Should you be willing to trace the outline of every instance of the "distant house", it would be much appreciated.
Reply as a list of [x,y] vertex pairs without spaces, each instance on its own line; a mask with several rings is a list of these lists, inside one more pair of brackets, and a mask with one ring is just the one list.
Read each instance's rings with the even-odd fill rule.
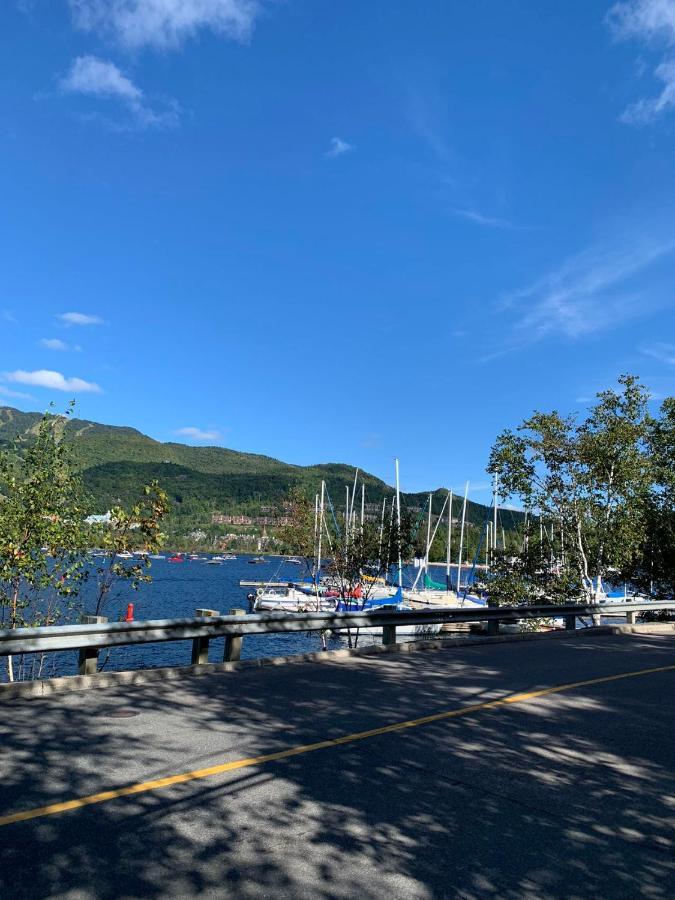
[[104,514],[97,514],[91,515],[85,518],[85,524],[91,525],[98,524],[111,524],[112,516],[110,510]]

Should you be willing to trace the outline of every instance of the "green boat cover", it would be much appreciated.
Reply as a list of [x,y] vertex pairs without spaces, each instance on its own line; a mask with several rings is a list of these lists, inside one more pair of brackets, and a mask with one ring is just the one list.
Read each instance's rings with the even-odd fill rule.
[[428,589],[435,590],[441,590],[443,591],[448,590],[446,584],[442,584],[435,581],[426,573],[424,575],[424,587]]

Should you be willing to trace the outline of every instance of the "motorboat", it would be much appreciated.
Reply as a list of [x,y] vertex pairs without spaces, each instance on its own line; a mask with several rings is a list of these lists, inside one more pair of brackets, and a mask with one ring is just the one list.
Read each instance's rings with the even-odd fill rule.
[[286,587],[276,587],[258,588],[256,592],[248,595],[249,605],[253,612],[263,611],[308,612],[319,610],[328,612],[335,609],[335,599],[313,596],[297,589],[293,584]]
[[173,563],[182,563],[186,560],[185,559],[181,554],[176,554],[176,555],[169,557],[168,562]]
[[266,563],[267,561],[264,557],[260,556],[256,556],[248,559],[248,563],[251,564],[257,564]]

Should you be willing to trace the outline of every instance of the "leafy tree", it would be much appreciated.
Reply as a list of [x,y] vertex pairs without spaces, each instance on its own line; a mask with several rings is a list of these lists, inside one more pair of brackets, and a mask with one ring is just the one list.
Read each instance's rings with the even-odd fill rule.
[[[96,543],[109,553],[107,562],[97,570],[99,584],[95,612],[100,613],[116,580],[125,580],[135,588],[150,578],[146,571],[150,561],[146,558],[124,561],[118,557],[120,552],[141,548],[153,553],[162,543],[159,522],[168,509],[166,495],[156,483],[144,486],[142,499],[128,511],[118,508],[112,510],[111,526],[87,526],[87,503],[78,474],[74,472],[70,445],[62,439],[73,408],[72,402],[63,415],[46,412],[29,434],[18,434],[0,450],[0,623],[2,627],[49,626],[66,621],[77,607],[80,588],[91,573],[87,557],[88,549]],[[30,656],[31,663],[16,670],[13,658],[7,656],[7,677],[11,682],[17,677],[39,677],[46,655]]]
[[283,552],[302,557],[310,570],[317,553],[317,537],[316,532],[318,519],[315,505],[311,503],[305,491],[299,487],[294,487],[287,496],[284,503],[285,513],[290,522],[278,530],[277,537]]
[[[102,614],[111,596],[112,587],[121,582],[129,584],[136,591],[141,584],[152,580],[148,570],[151,564],[148,554],[157,552],[163,546],[165,538],[159,527],[169,508],[168,497],[157,482],[153,482],[143,487],[141,499],[128,510],[118,506],[112,509],[109,524],[101,524],[95,531],[97,545],[107,553],[107,563],[97,568],[98,588],[94,614]],[[119,555],[141,550],[144,554],[131,559]]]
[[629,559],[622,569],[623,576],[637,585],[641,590],[651,593],[658,599],[672,599],[675,594],[675,398],[669,396],[662,404],[659,417],[652,421],[650,430],[649,443],[653,468],[654,485],[646,507],[646,535],[643,547]]
[[[53,625],[63,614],[62,604],[71,602],[85,577],[84,560],[88,536],[83,525],[84,514],[79,481],[72,473],[67,450],[61,438],[64,420],[72,411],[72,404],[63,417],[48,413],[40,419],[33,439],[29,442],[19,436],[0,452],[0,616],[4,627],[15,628],[28,625]],[[10,681],[16,676],[11,655],[7,660],[7,674]]]
[[340,595],[347,598],[356,594],[365,602],[377,581],[387,576],[391,567],[397,562],[399,553],[404,560],[413,548],[413,520],[406,510],[402,511],[400,529],[394,515],[385,516],[380,524],[365,520],[362,525],[355,517],[339,513],[335,515],[328,500],[323,518],[301,489],[296,489],[289,494],[284,504],[290,519],[290,524],[280,530],[279,535],[285,550],[304,557],[310,570],[315,569],[319,546],[318,529],[322,522],[321,556],[330,560],[323,570],[333,581]]
[[498,438],[491,453],[488,471],[497,474],[503,495],[517,497],[528,510],[537,512],[542,518],[547,533],[553,529],[550,558],[537,561],[540,567],[559,567],[565,578],[565,593],[577,590],[569,574],[575,572],[578,591],[591,600],[610,570],[624,570],[641,552],[646,540],[647,516],[653,477],[653,467],[649,444],[653,424],[647,409],[648,393],[635,376],[625,375],[619,379],[619,390],[602,391],[585,420],[579,423],[573,416],[563,417],[557,412],[546,413],[536,412],[514,431],[506,430]]

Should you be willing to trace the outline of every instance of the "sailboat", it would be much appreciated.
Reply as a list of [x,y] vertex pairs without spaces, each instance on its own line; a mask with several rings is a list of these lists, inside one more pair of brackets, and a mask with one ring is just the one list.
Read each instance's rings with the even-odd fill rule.
[[[399,537],[397,568],[397,590],[393,595],[385,596],[371,596],[364,600],[358,600],[347,598],[340,600],[336,607],[337,611],[346,612],[389,610],[401,612],[411,612],[413,608],[404,601],[402,582],[403,578],[403,571],[400,542],[401,515],[400,492],[399,459],[395,459],[396,485],[396,492],[395,507]],[[396,628],[397,636],[410,640],[429,638],[438,633],[441,627],[440,623],[424,625],[416,623],[403,623]],[[365,626],[354,629],[341,628],[335,631],[340,636],[354,630],[357,638],[362,634],[374,638],[381,637],[383,632],[382,626]]]
[[[412,588],[403,591],[404,598],[412,603],[439,606],[447,608],[486,606],[486,602],[475,596],[467,596],[461,592],[461,578],[464,537],[469,483],[466,482],[462,514],[457,570],[457,590],[452,590],[450,581],[452,534],[452,506],[453,492],[449,491],[432,534],[433,494],[429,494],[426,551],[418,573]],[[430,550],[443,517],[446,505],[448,509],[448,530],[446,564],[446,585],[434,581],[429,573],[429,560]]]

